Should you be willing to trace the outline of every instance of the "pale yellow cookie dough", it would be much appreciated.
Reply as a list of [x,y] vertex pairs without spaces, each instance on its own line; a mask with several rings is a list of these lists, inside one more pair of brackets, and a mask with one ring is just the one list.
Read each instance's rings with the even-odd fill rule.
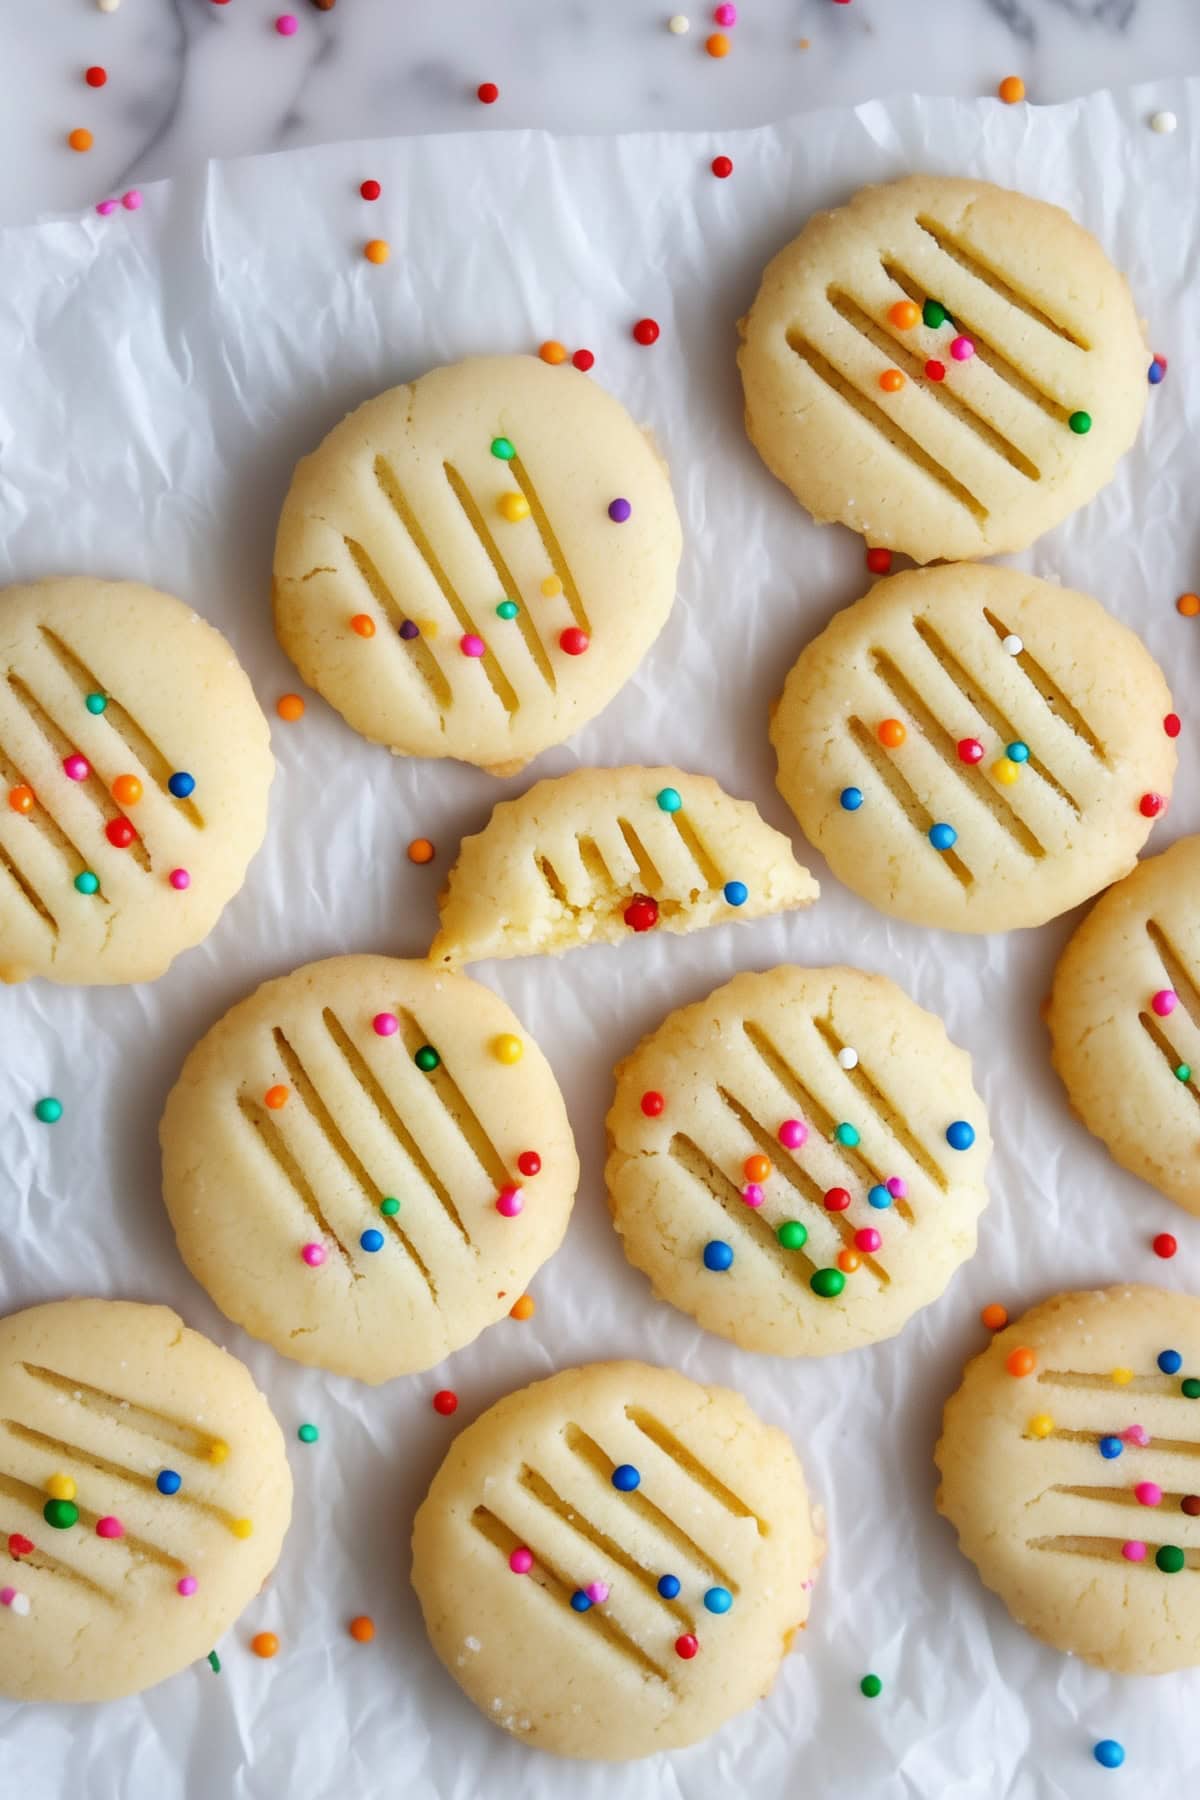
[[[181,601],[136,583],[65,577],[0,591],[0,980],[12,982],[35,976],[73,985],[148,981],[162,974],[177,954],[203,940],[243,881],[248,863],[264,837],[273,766],[268,726],[227,640]],[[106,829],[120,820],[137,834],[125,847],[111,842]],[[167,783],[180,774],[193,778],[191,793],[176,798]],[[82,757],[84,779],[68,777],[63,763]],[[141,790],[132,801],[122,797],[129,776]],[[88,695],[103,697],[103,710],[89,710]],[[171,874],[186,873],[186,885],[172,885]]]
[[[191,1051],[160,1123],[165,1199],[184,1261],[225,1314],[287,1356],[371,1383],[431,1367],[507,1313],[565,1234],[578,1178],[578,1161],[561,1094],[544,1056],[506,1004],[475,981],[417,963],[359,954],[312,964],[265,985],[232,1008]],[[519,1165],[528,1152],[541,1162],[531,1174]]]
[[[455,1440],[415,1518],[412,1576],[433,1647],[453,1678],[487,1718],[525,1744],[566,1756],[623,1761],[694,1743],[767,1694],[809,1611],[810,1592],[824,1548],[795,1452],[784,1433],[763,1423],[739,1394],[633,1361],[571,1369],[502,1399]],[[532,1554],[527,1573],[514,1572],[509,1558],[520,1549]],[[579,1613],[570,1601],[597,1583],[592,1605]],[[673,1575],[678,1591],[664,1597],[658,1583]]]
[[[1146,399],[1149,357],[1127,285],[1094,238],[1059,207],[976,180],[920,175],[860,191],[845,207],[815,215],[767,267],[751,311],[739,327],[748,434],[767,465],[819,522],[840,521],[875,545],[903,551],[919,562],[1020,551],[1105,486],[1136,436]],[[936,303],[953,318],[926,325],[926,302]],[[915,326],[896,323],[891,308],[917,308]],[[966,339],[974,353],[959,361],[950,347]],[[925,365],[940,363],[945,378],[931,380]],[[897,392],[880,383],[901,376]]]
[[[991,1145],[984,1108],[972,1085],[969,1056],[950,1042],[941,1023],[885,978],[849,968],[780,968],[738,976],[702,1000],[673,1013],[618,1067],[615,1099],[608,1117],[607,1185],[614,1221],[630,1261],[649,1276],[655,1293],[743,1348],[776,1355],[826,1354],[891,1337],[916,1311],[938,1297],[956,1269],[974,1251],[978,1218],[987,1200],[984,1176]],[[715,1242],[734,1254],[726,1268],[706,1267],[705,1249]],[[960,1151],[946,1137],[951,1126],[966,1144]],[[770,1166],[764,1177],[750,1159],[764,1159]]]
[[1052,1039],[1052,1059],[1077,1114],[1122,1165],[1192,1212],[1200,1213],[1200,836],[1182,839],[1163,854],[1143,862],[1099,900],[1069,942],[1058,965],[1045,1015]]
[[[1116,1672],[1149,1675],[1200,1665],[1200,1530],[1200,1402],[1183,1391],[1200,1373],[1200,1298],[1148,1287],[1115,1287],[1059,1295],[1035,1307],[998,1335],[966,1368],[961,1386],[947,1403],[936,1459],[942,1477],[936,1504],[958,1532],[960,1548],[1022,1626],[1054,1647]],[[1023,1369],[1031,1353],[1034,1366],[1026,1375],[1010,1372],[1009,1361]]]
[[[500,774],[513,772],[548,746],[564,741],[603,708],[632,673],[664,624],[674,596],[682,532],[663,459],[618,401],[588,376],[523,355],[471,358],[379,395],[348,416],[296,470],[279,525],[274,568],[275,619],[280,642],[308,681],[363,735],[406,755],[457,758]],[[506,601],[519,607],[514,618],[496,613]]]
[[0,1694],[27,1701],[102,1701],[134,1694],[203,1659],[261,1588],[276,1563],[291,1513],[292,1483],[281,1431],[245,1367],[162,1306],[72,1298],[0,1318]]
[[764,822],[751,802],[732,799],[713,779],[666,768],[581,769],[536,784],[515,800],[498,804],[481,833],[464,839],[440,900],[441,924],[428,956],[446,967],[491,958],[557,953],[586,944],[623,941],[647,929],[681,933],[734,919],[751,919],[809,904],[819,896],[818,883],[797,862],[787,839]]
[[[1077,905],[1131,870],[1154,822],[1142,809],[1143,796],[1154,795],[1164,811],[1178,759],[1163,724],[1172,702],[1162,673],[1136,635],[1089,597],[1002,567],[956,565],[889,576],[831,621],[794,664],[770,725],[781,793],[838,878],[882,911],[917,923],[973,933],[1037,926]],[[954,835],[948,850],[936,848],[930,833],[948,825]],[[855,789],[863,799],[852,811],[843,802]]]

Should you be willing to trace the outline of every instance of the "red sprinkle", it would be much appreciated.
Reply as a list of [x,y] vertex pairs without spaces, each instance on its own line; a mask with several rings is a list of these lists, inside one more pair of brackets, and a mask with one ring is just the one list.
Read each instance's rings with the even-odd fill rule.
[[1177,1239],[1169,1233],[1160,1233],[1153,1240],[1153,1248],[1157,1256],[1165,1260],[1175,1256],[1178,1248]]
[[480,102],[487,105],[495,103],[499,97],[499,88],[494,82],[484,82],[477,88],[477,97]]
[[18,1559],[23,1555],[31,1555],[35,1547],[32,1541],[22,1534],[18,1533],[13,1533],[8,1536],[7,1545],[10,1554],[14,1559]]
[[676,1640],[674,1647],[677,1654],[681,1659],[690,1660],[697,1655],[699,1648],[699,1641],[692,1633],[685,1633]]
[[590,642],[588,634],[579,627],[568,627],[560,635],[559,642],[560,646],[565,653],[572,656],[578,656],[583,654],[588,650]]
[[442,1416],[450,1416],[456,1411],[458,1404],[458,1396],[451,1390],[440,1390],[434,1395],[432,1403],[435,1411]]
[[108,79],[106,70],[100,65],[89,66],[85,71],[85,81],[88,86],[94,88],[104,87]]
[[540,1155],[535,1151],[525,1151],[520,1154],[517,1165],[520,1173],[523,1177],[531,1178],[539,1174],[542,1166]]
[[1149,792],[1142,796],[1138,806],[1143,817],[1152,818],[1159,816],[1165,809],[1166,803],[1163,797],[1157,793]]
[[650,346],[656,342],[660,334],[660,329],[656,321],[651,318],[643,318],[632,327],[632,336],[639,345]]
[[944,380],[946,372],[944,363],[936,359],[929,359],[924,366],[924,371],[926,378],[936,383]]
[[890,572],[892,561],[892,553],[887,548],[868,548],[866,555],[866,565],[869,571],[876,574],[886,574]]
[[1164,730],[1167,736],[1173,739],[1179,736],[1182,728],[1179,716],[1170,712],[1164,719]]
[[578,349],[571,358],[574,367],[581,372],[589,372],[594,365],[595,359],[593,352],[586,349]]
[[731,158],[726,155],[719,155],[711,162],[711,170],[714,176],[720,179],[726,179],[732,174],[734,165]]
[[137,833],[130,821],[123,817],[118,817],[106,822],[105,834],[109,842],[116,848],[128,848],[135,840]]
[[983,759],[985,752],[983,744],[977,738],[966,738],[957,742],[957,753],[960,760],[965,763],[971,765],[977,764]]
[[641,1099],[641,1109],[644,1115],[651,1117],[658,1117],[663,1113],[665,1106],[664,1096],[659,1092],[651,1090],[644,1093]]
[[636,933],[641,933],[649,930],[658,924],[659,912],[657,902],[652,898],[642,895],[633,897],[623,913],[625,923]]
[[359,192],[362,198],[367,201],[375,201],[381,196],[381,185],[377,180],[368,179],[361,184]]
[[824,1194],[824,1204],[827,1210],[837,1212],[848,1209],[851,1203],[851,1194],[842,1187],[833,1187]]

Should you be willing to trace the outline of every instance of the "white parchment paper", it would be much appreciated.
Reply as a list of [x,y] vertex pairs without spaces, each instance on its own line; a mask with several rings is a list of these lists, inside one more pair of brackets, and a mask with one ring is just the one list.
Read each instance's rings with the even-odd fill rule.
[[[278,765],[268,841],[213,936],[154,986],[72,991],[38,983],[0,993],[0,1299],[5,1310],[78,1291],[163,1300],[249,1363],[289,1436],[298,1496],[277,1575],[220,1646],[221,1674],[202,1663],[145,1696],[102,1709],[0,1708],[0,1789],[35,1800],[323,1800],[630,1797],[998,1800],[1124,1792],[1175,1797],[1200,1773],[1200,1675],[1115,1680],[1034,1644],[983,1589],[933,1510],[932,1450],[943,1400],[983,1337],[977,1311],[989,1299],[1017,1310],[1061,1286],[1130,1277],[1199,1288],[1200,1224],[1122,1172],[1070,1116],[1049,1066],[1037,1009],[1071,920],[1010,938],[966,939],[889,923],[827,877],[818,907],[787,918],[477,969],[515,1008],[556,1065],[578,1137],[585,1175],[566,1246],[538,1278],[533,1322],[502,1322],[443,1368],[373,1391],[290,1364],[225,1322],[180,1265],[160,1201],[156,1121],[187,1047],[234,1001],[267,976],[352,948],[422,955],[435,928],[434,898],[463,831],[479,829],[495,799],[582,762],[671,762],[712,773],[786,830],[793,824],[775,793],[765,714],[801,644],[866,585],[861,544],[839,529],[817,530],[759,463],[742,432],[733,332],[765,262],[813,209],[914,169],[977,174],[1065,204],[1097,234],[1128,277],[1170,371],[1113,486],[1023,559],[1038,573],[1090,591],[1137,628],[1171,675],[1185,724],[1175,802],[1149,847],[1200,827],[1194,727],[1200,700],[1200,624],[1177,616],[1173,597],[1200,584],[1197,219],[1200,191],[1200,86],[1194,83],[1046,109],[905,99],[742,134],[558,141],[528,133],[338,146],[210,167],[146,192],[144,209],[0,232],[0,579],[73,571],[137,577],[181,594],[230,636],[272,718]],[[677,608],[639,674],[594,724],[511,783],[459,766],[397,760],[359,740],[313,695],[299,725],[273,719],[274,699],[299,684],[271,635],[268,582],[274,524],[292,465],[346,410],[377,390],[469,352],[529,349],[549,335],[596,351],[596,372],[654,431],[669,457],[687,539]],[[504,1392],[567,1364],[636,1355],[740,1388],[796,1441],[831,1534],[808,1631],[767,1702],[694,1750],[621,1770],[559,1762],[505,1739],[464,1701],[428,1650],[407,1576],[410,1517],[453,1433]],[[603,1125],[614,1061],[669,1011],[750,966],[852,960],[897,979],[972,1050],[998,1143],[978,1255],[896,1341],[828,1361],[794,1362],[746,1355],[655,1300],[621,1255],[602,1196]],[[1089,1751],[1105,1735],[1128,1746],[1122,1777],[1098,1769]],[[33,1101],[52,1092],[66,1108],[53,1130],[33,1121]],[[663,327],[653,350],[634,345],[628,326],[648,313]],[[279,1633],[281,1654],[264,1664],[246,1646],[261,1628]],[[353,1644],[344,1627],[361,1610],[376,1618],[374,1645]],[[437,843],[432,867],[410,866],[404,845],[418,834]],[[365,264],[359,246],[376,234],[392,243],[386,268]],[[461,1395],[454,1420],[433,1414],[430,1395],[448,1385]],[[1173,138],[1145,128],[1161,105],[1181,119]],[[1161,1228],[1181,1241],[1170,1265],[1148,1249]],[[873,1703],[857,1692],[867,1669],[885,1681]],[[732,180],[708,173],[717,152],[734,157]],[[368,175],[384,184],[374,207],[356,194]],[[319,1444],[295,1441],[303,1420],[319,1424]]]

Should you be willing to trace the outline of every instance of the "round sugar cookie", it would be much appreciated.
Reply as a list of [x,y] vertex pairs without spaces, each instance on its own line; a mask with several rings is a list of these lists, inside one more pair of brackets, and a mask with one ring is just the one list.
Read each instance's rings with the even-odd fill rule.
[[0,1318],[0,1546],[0,1694],[25,1701],[93,1702],[134,1694],[203,1659],[258,1592],[276,1563],[291,1513],[292,1484],[282,1433],[247,1369],[164,1306],[70,1298]]
[[882,911],[921,924],[971,933],[1037,926],[1077,905],[1129,871],[1170,794],[1177,752],[1163,725],[1171,703],[1164,676],[1138,638],[1089,597],[1004,568],[960,565],[892,575],[834,618],[792,667],[769,729],[779,762],[777,784],[804,831],[843,882]]
[[506,1397],[456,1438],[415,1518],[412,1577],[433,1647],[455,1681],[490,1720],[526,1744],[565,1756],[623,1761],[694,1743],[767,1694],[809,1611],[810,1593],[824,1547],[796,1455],[785,1433],[764,1424],[739,1394],[638,1362],[616,1362],[568,1370]]
[[1128,287],[1094,238],[1059,207],[976,180],[921,175],[862,190],[844,207],[816,214],[768,266],[750,313],[739,326],[747,431],[765,463],[819,522],[840,521],[874,544],[905,552],[919,562],[1018,552],[1104,487],[1136,435],[1146,400],[1148,356]]
[[156,979],[179,952],[202,941],[240,885],[266,830],[268,792],[274,769],[266,720],[227,641],[180,600],[136,583],[62,577],[0,591],[0,980],[15,982],[36,974],[64,984],[114,984]]
[[1112,1671],[1154,1675],[1200,1663],[1200,1558],[1200,1299],[1140,1285],[1061,1294],[1029,1310],[968,1364],[960,1387],[947,1403],[936,1459],[942,1477],[936,1504],[958,1532],[960,1548],[1022,1626],[1054,1647]]
[[664,624],[674,596],[682,533],[665,465],[655,448],[618,401],[587,376],[525,356],[496,356],[444,366],[371,400],[344,419],[296,469],[279,524],[274,565],[274,607],[279,641],[307,680],[363,735],[404,755],[456,758],[510,775],[547,747],[565,740],[603,708],[632,673]]
[[360,954],[317,962],[266,984],[231,1009],[192,1050],[168,1099],[160,1129],[166,1203],[184,1262],[227,1316],[289,1357],[374,1384],[432,1366],[506,1314],[565,1234],[578,1178],[578,1161],[561,1094],[543,1054],[506,1005],[481,984],[421,963]]
[[884,977],[848,968],[782,968],[739,975],[703,1000],[672,1013],[616,1070],[616,1096],[608,1117],[607,1183],[613,1218],[629,1260],[649,1276],[655,1293],[743,1348],[778,1355],[822,1355],[891,1337],[921,1307],[936,1299],[975,1246],[978,1217],[987,1201],[985,1171],[991,1145],[984,1107],[972,1085],[970,1057],[950,1042],[942,1024]]
[[1192,836],[1138,866],[1098,901],[1067,945],[1058,966],[1045,1015],[1052,1039],[1052,1061],[1082,1122],[1103,1141],[1119,1163],[1192,1212],[1200,1213],[1200,837]]

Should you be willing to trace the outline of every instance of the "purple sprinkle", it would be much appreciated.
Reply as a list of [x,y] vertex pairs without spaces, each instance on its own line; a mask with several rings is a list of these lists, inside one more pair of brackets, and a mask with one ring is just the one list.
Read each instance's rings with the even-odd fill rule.
[[612,501],[608,508],[608,513],[611,520],[617,523],[624,523],[630,518],[632,510],[630,502],[624,498],[617,498]]
[[97,203],[94,210],[101,216],[110,216],[117,208],[119,202],[115,199],[110,198]]
[[897,1177],[890,1177],[886,1183],[887,1190],[894,1200],[907,1197],[907,1185],[903,1178]]
[[419,628],[414,621],[406,619],[399,627],[399,634],[402,639],[409,640],[415,639],[420,635]]

